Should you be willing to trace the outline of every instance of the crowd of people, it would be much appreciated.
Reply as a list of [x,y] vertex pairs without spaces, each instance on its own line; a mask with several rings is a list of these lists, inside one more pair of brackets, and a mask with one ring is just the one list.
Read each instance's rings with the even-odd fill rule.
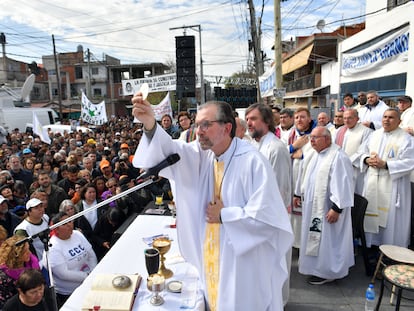
[[[68,133],[49,133],[52,142],[49,146],[30,133],[21,133],[16,129],[6,135],[0,150],[0,226],[1,240],[4,246],[24,237],[31,237],[44,231],[47,237],[49,226],[79,212],[93,207],[97,204],[127,189],[135,186],[140,170],[132,166],[132,155],[136,148],[142,135],[141,126],[132,123],[132,117],[126,117],[112,120],[92,133],[85,134],[80,132]],[[165,198],[171,196],[169,181],[160,177],[156,183],[112,201],[100,208],[80,216],[74,221],[55,229],[50,235],[50,253],[48,257],[54,276],[58,306],[62,305],[72,292],[84,279],[112,246],[114,233],[127,219],[141,213],[146,205],[158,194],[163,193]],[[48,282],[47,263],[42,260],[44,251],[44,235],[34,237],[30,243],[24,243],[43,274]],[[18,293],[16,284],[19,274],[12,277],[0,276],[4,285],[0,291],[0,311],[8,298]],[[12,268],[23,269],[25,263],[18,255],[19,267],[10,266],[8,271]]]
[[[194,115],[181,111],[175,119],[165,114],[157,124],[149,103],[138,93],[133,98],[133,116],[116,118],[88,133],[49,133],[52,143],[48,145],[31,133],[10,132],[2,143],[0,151],[0,232],[1,243],[0,280],[5,285],[0,294],[0,308],[14,295],[13,304],[25,300],[25,291],[35,290],[43,295],[45,282],[37,278],[33,288],[27,288],[23,279],[19,284],[18,277],[33,269],[45,272],[47,265],[43,260],[44,240],[41,236],[21,245],[14,261],[7,259],[7,252],[17,253],[15,242],[44,230],[50,226],[134,186],[141,172],[139,167],[151,167],[162,160],[162,154],[178,153],[181,159],[177,164],[165,170],[157,182],[105,205],[55,229],[50,235],[51,246],[49,258],[55,280],[58,306],[62,305],[111,247],[112,235],[128,217],[142,213],[147,203],[159,194],[176,201],[178,222],[183,225],[177,227],[181,254],[199,270],[208,306],[212,310],[232,310],[239,306],[281,311],[289,299],[289,278],[292,246],[299,249],[299,272],[309,276],[309,284],[320,285],[347,276],[354,259],[351,213],[354,192],[364,196],[369,202],[365,222],[368,246],[374,251],[383,243],[409,247],[414,243],[411,225],[414,155],[412,98],[408,96],[399,97],[397,109],[388,107],[375,91],[359,92],[357,100],[350,94],[345,94],[342,108],[335,111],[332,123],[327,112],[321,112],[314,121],[308,109],[302,107],[295,110],[262,104],[250,105],[242,119],[224,102],[208,102]],[[262,274],[265,286],[251,292],[249,279]],[[181,190],[171,189],[169,179]],[[194,199],[199,203],[200,209],[194,210]],[[132,123],[135,116],[143,123]],[[37,306],[43,300],[35,299]],[[224,291],[229,295],[216,295]]]

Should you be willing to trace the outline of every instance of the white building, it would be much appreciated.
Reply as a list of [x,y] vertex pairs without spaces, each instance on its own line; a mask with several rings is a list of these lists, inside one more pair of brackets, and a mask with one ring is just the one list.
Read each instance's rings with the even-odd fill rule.
[[414,0],[366,0],[366,29],[343,41],[339,44],[338,55],[338,64],[326,64],[324,69],[327,74],[322,80],[329,77],[329,70],[334,77],[336,72],[339,79],[337,86],[331,84],[331,93],[339,93],[341,98],[346,93],[351,93],[355,95],[360,91],[376,90],[385,100],[390,102],[395,101],[396,97],[402,95],[414,95],[414,37],[409,35],[414,26]]

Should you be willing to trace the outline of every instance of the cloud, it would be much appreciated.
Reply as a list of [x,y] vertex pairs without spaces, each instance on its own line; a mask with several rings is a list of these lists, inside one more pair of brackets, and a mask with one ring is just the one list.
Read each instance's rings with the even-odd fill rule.
[[[20,59],[29,63],[33,60],[41,63],[41,55],[52,55],[51,35],[54,33],[58,52],[66,52],[75,51],[78,45],[83,45],[85,51],[88,47],[97,59],[101,59],[104,53],[121,59],[122,63],[163,62],[175,59],[175,36],[183,35],[183,29],[170,30],[170,28],[194,25],[201,25],[202,49],[205,75],[229,75],[247,68],[250,58],[248,51],[248,41],[250,37],[248,8],[245,2],[238,1],[196,0],[192,1],[172,0],[118,0],[112,1],[86,0],[72,0],[68,1],[58,0],[20,0],[18,6],[13,0],[3,0],[0,15],[0,24],[7,37],[6,51],[11,58]],[[282,28],[288,27],[295,28],[284,32],[284,37],[314,33],[315,29],[299,29],[308,26],[315,25],[319,19],[324,18],[328,21],[341,19],[343,15],[359,15],[360,1],[353,0],[341,1],[334,7],[336,1],[297,1],[290,0],[282,4]],[[263,47],[268,56],[273,58],[271,48],[274,38],[273,1],[268,1],[265,7],[263,23]],[[199,32],[196,28],[186,30],[186,34],[196,36],[197,66],[199,62]],[[323,16],[334,6],[328,17]],[[257,7],[255,12],[259,14],[261,8]],[[311,2],[312,6],[306,7]]]

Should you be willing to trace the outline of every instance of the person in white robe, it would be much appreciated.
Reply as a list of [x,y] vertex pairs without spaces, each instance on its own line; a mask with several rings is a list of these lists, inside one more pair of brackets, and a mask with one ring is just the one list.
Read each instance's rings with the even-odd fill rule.
[[[293,185],[295,185],[298,177],[300,164],[307,157],[307,153],[313,151],[309,139],[309,133],[316,127],[317,123],[311,119],[310,111],[306,108],[300,107],[294,112],[295,127],[290,131],[288,142],[288,150],[290,153],[292,161],[292,173]],[[295,206],[292,204],[290,212],[290,217],[295,238],[293,245],[296,248],[300,248],[301,231],[302,223],[302,210],[301,206]]]
[[374,130],[381,128],[382,124],[381,122],[383,114],[389,107],[389,106],[385,104],[382,100],[380,100],[378,95],[376,91],[372,90],[367,92],[367,103],[363,107],[359,109],[359,116],[360,120],[363,125],[371,128]]
[[[164,169],[159,173],[171,181],[177,209],[177,234],[181,253],[185,259],[197,268],[204,285],[204,291],[209,309],[215,305],[217,310],[283,310],[282,286],[287,278],[286,255],[292,244],[293,236],[287,213],[280,195],[273,171],[268,162],[256,149],[247,142],[234,137],[235,123],[229,104],[222,102],[208,102],[199,108],[195,123],[198,139],[188,144],[178,141],[174,141],[156,124],[150,103],[142,98],[142,94],[138,92],[132,99],[134,116],[144,123],[145,132],[133,159],[134,166],[147,168],[155,165],[172,153],[178,153],[182,159],[174,165]],[[207,294],[203,249],[207,223],[220,224],[218,296],[215,302],[210,301]],[[224,175],[221,185],[221,197],[212,198],[214,184],[213,163],[216,159],[224,162]]]
[[310,136],[311,142],[314,152],[303,162],[300,174],[295,190],[294,204],[302,204],[302,230],[301,245],[299,257],[299,273],[311,276],[308,282],[315,285],[320,285],[336,279],[342,278],[348,275],[350,267],[354,265],[354,260],[352,226],[351,209],[353,205],[354,190],[352,170],[352,165],[347,155],[336,144],[332,144],[329,130],[324,127],[315,127]]
[[349,157],[352,163],[353,167],[355,190],[356,194],[362,195],[364,178],[364,174],[361,172],[359,159],[360,155],[358,152],[359,147],[366,141],[373,131],[373,130],[359,123],[358,111],[355,109],[348,109],[343,112],[344,116],[344,126],[338,129],[335,138],[335,143],[342,148]]
[[[252,138],[251,142],[269,161],[275,174],[277,183],[284,202],[285,207],[289,207],[291,205],[292,195],[292,171],[290,156],[284,143],[273,134],[274,130],[274,120],[271,108],[265,104],[255,103],[247,108],[245,115],[249,133]],[[288,302],[289,294],[289,277],[283,287],[283,294],[284,306]],[[289,272],[290,274],[292,252],[289,251],[286,258]]]
[[280,130],[280,140],[286,144],[288,143],[289,135],[294,125],[294,112],[292,109],[288,108],[283,108],[280,113],[280,125],[279,123],[278,127]]
[[[401,122],[399,126],[405,131],[412,136],[414,135],[414,109],[412,106],[412,97],[404,95],[397,99],[398,103],[398,108],[401,113]],[[410,248],[414,250],[414,170],[410,173],[411,193],[411,223],[410,244]]]
[[384,112],[381,129],[375,131],[361,147],[360,154],[360,161],[361,171],[366,172],[363,191],[363,196],[367,198],[368,204],[364,220],[364,227],[366,234],[367,246],[375,245],[390,244],[405,247],[409,244],[411,208],[410,174],[414,167],[414,142],[412,137],[399,127],[400,119],[400,114],[398,110],[391,108]]
[[292,172],[290,155],[282,141],[273,134],[274,130],[274,124],[272,112],[269,106],[256,103],[248,107],[245,114],[249,134],[252,138],[250,142],[268,159],[272,166],[284,203],[285,207],[287,207],[291,204],[292,192]]
[[412,107],[412,98],[409,96],[402,96],[397,99],[398,105],[398,109],[400,110],[401,114],[401,122],[399,126],[400,127],[405,130],[408,134],[414,135],[414,110]]

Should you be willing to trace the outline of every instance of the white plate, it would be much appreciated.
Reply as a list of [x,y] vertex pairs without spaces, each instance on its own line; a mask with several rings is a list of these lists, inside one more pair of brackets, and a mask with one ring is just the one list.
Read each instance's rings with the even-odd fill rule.
[[168,292],[169,291],[175,293],[181,293],[182,287],[182,282],[178,281],[170,281],[167,285]]

